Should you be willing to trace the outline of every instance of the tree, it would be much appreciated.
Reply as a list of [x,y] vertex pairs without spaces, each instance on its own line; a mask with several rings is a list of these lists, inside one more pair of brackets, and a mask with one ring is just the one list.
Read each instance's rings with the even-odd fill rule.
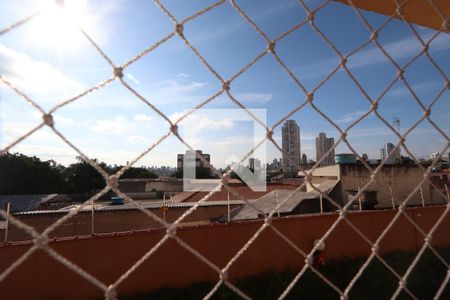
[[46,161],[42,161],[36,157],[29,157],[25,155],[16,153],[12,154],[8,153],[0,156],[0,194],[12,195],[17,194],[40,194],[59,193],[64,192],[67,188],[67,184],[59,170],[51,166],[50,162]]
[[[197,166],[196,169],[196,179],[216,179],[220,178],[216,175],[211,173],[209,168],[206,168],[202,166]],[[183,170],[181,169],[177,169],[177,170],[173,175],[172,173],[172,177],[181,178],[183,178]]]
[[[122,179],[129,178],[158,178],[158,176],[154,173],[144,168],[138,167],[131,167],[125,171],[120,178]],[[113,168],[111,173],[115,173],[119,171],[122,167],[123,166],[119,166],[121,167]]]
[[[105,187],[106,183],[103,177],[96,169],[86,162],[81,157],[77,157],[77,162],[72,164],[65,168],[53,161],[42,161],[36,157],[31,157],[21,154],[10,154],[8,153],[0,156],[0,194],[8,195],[21,194],[40,194],[63,193],[85,193],[94,191]],[[137,168],[131,167],[125,171],[121,178],[157,178],[156,174],[144,168]],[[99,166],[109,174],[113,174],[120,170],[122,167],[113,168],[105,163],[94,160]]]
[[[70,165],[64,170],[63,174],[68,186],[67,192],[72,193],[80,193],[89,192],[95,190],[102,189],[106,184],[105,180],[101,174],[94,168],[80,157],[77,157],[78,162]],[[100,163],[94,159],[95,162],[101,166],[106,172],[110,169],[105,163],[101,162]]]

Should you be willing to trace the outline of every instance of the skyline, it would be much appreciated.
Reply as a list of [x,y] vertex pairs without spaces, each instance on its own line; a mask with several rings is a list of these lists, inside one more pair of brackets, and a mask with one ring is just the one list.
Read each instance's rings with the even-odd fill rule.
[[[111,77],[110,67],[78,32],[56,30],[50,35],[44,33],[52,30],[48,22],[33,20],[13,32],[0,36],[0,73],[46,109],[84,89]],[[117,82],[113,83],[66,106],[54,114],[56,127],[88,156],[112,164],[123,164],[134,159],[168,130],[168,124]],[[220,90],[221,84],[179,38],[175,36],[125,70],[124,79],[172,120]],[[87,31],[115,64],[122,64],[172,31],[174,27],[157,7],[142,1],[132,6],[128,0],[111,4],[80,1],[77,13],[82,17]],[[185,35],[223,78],[228,78],[266,48],[263,39],[227,3],[185,24]],[[307,98],[270,55],[266,56],[231,83],[231,93],[247,107],[267,109],[267,122],[269,128]],[[277,43],[276,51],[309,91],[339,63],[339,59],[308,24]],[[314,104],[339,126],[344,129],[370,109],[370,104],[350,80],[345,72],[340,70],[315,92]],[[199,139],[189,142],[193,147],[211,154],[213,165],[222,166],[221,157],[226,157],[232,146],[250,150],[251,127],[244,123],[225,119],[220,122],[202,117],[180,124],[204,130]],[[316,14],[316,23],[344,54],[369,40],[370,35],[351,8],[337,3],[330,3]],[[349,58],[348,65],[368,94],[374,99],[387,87],[397,72],[376,47],[371,43]],[[41,116],[4,85],[0,85],[0,148],[6,146],[39,122]],[[264,1],[259,4],[239,3],[245,11],[272,39],[305,19],[306,14],[299,4],[290,0],[272,10],[272,1]],[[389,124],[397,116],[401,122],[400,130],[403,134],[424,113],[403,84],[398,81],[381,101],[378,110]],[[380,148],[387,142],[398,143],[397,137],[372,114],[349,131],[348,140],[359,154],[366,153],[371,157],[378,157]],[[43,128],[10,150],[67,163],[74,161],[77,154],[50,132],[48,128]],[[393,20],[379,34],[380,42],[397,62],[404,65],[420,51],[420,44],[403,21]],[[419,97],[428,105],[446,83],[423,55],[406,68],[405,77]],[[338,141],[339,133],[308,105],[290,117],[300,126],[302,151],[310,158],[315,158],[314,139],[320,131]],[[425,121],[407,137],[406,145],[418,158],[442,151],[449,142]],[[185,152],[181,143],[172,136],[135,165],[175,165],[176,154]],[[431,110],[431,118],[448,137],[450,133],[450,97],[447,89]],[[448,75],[450,68],[449,52],[450,36],[439,34],[430,45],[430,55]],[[37,3],[24,1],[20,3],[0,3],[0,29],[5,27],[26,11],[32,12]],[[165,3],[177,19],[182,19],[210,3],[187,2]],[[222,95],[205,106],[209,108],[233,108],[237,106]],[[380,26],[386,17],[363,11],[373,26]],[[269,143],[267,161],[283,156]],[[432,38],[434,31],[414,25],[424,39]],[[274,136],[281,148],[281,124],[275,129]],[[350,152],[341,142],[336,149],[336,153]],[[307,1],[314,8],[320,1]]]

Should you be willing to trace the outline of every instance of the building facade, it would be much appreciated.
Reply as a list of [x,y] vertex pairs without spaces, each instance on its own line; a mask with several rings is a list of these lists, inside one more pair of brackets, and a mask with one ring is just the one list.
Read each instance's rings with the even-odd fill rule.
[[[315,140],[316,148],[316,160],[318,161],[323,158],[326,154],[326,157],[321,161],[319,165],[321,166],[326,165],[330,165],[335,163],[334,161],[335,151],[336,150],[332,149],[334,145],[334,138],[328,138],[324,132],[320,132],[318,138],[317,136]],[[332,150],[327,155],[327,153],[331,148]]]
[[307,165],[308,163],[307,155],[304,153],[303,152],[302,159],[302,163],[303,165]]
[[382,161],[386,158],[385,164],[395,164],[400,163],[401,158],[400,149],[400,148],[394,150],[395,146],[394,144],[390,143],[386,143],[383,148],[380,149],[380,158]]
[[249,158],[249,162],[248,167],[252,170],[261,170],[262,165],[261,164],[261,160],[260,160],[256,158]]
[[[210,166],[210,154],[205,154],[200,150],[190,151],[192,150],[186,150],[185,154],[178,154],[177,157],[177,168],[178,170],[182,170],[184,166],[185,160],[186,158],[186,163],[190,165],[191,166],[209,168]],[[204,161],[200,158],[203,157]]]
[[294,120],[286,120],[282,128],[282,147],[283,155],[282,159],[283,167],[283,172],[298,172],[298,167],[301,163],[300,140],[300,132],[299,127]]

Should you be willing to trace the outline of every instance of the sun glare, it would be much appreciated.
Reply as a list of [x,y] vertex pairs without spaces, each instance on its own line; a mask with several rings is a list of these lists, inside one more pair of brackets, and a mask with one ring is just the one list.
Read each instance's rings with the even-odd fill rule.
[[89,20],[86,7],[86,1],[80,0],[66,0],[64,1],[52,1],[43,3],[43,9],[44,13],[38,18],[32,29],[32,37],[39,42],[50,46],[67,47],[78,47],[83,37],[78,28],[86,28],[89,24]]

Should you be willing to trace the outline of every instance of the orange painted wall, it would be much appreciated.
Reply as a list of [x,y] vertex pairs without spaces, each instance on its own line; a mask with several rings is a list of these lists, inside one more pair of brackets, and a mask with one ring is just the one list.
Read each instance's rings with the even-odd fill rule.
[[[434,8],[429,0],[410,0],[408,1],[398,1],[398,3],[403,3],[402,11],[407,21],[413,23],[431,28],[448,32],[449,23],[448,18],[450,15],[450,1],[446,0],[433,0]],[[368,0],[336,0],[348,5],[351,3],[359,8],[390,16],[395,14],[397,8],[396,1],[388,0],[366,1]],[[396,15],[394,16],[403,20],[400,16]],[[448,22],[444,22],[446,18]]]
[[[112,235],[108,234],[92,237],[68,238],[50,242],[50,246],[56,251],[108,285],[115,281],[164,236],[165,230],[153,229]],[[38,250],[0,283],[0,293],[3,299],[33,299],[37,297],[48,299],[73,299],[102,297],[101,290],[47,255],[42,250]],[[118,287],[118,294],[130,294],[140,291],[146,291],[164,286],[185,286],[195,282],[208,280],[214,282],[219,279],[218,274],[203,262],[183,248],[174,239],[169,239]],[[178,228],[176,235],[220,268],[224,266],[262,225],[264,221],[251,221],[228,224],[216,224]],[[231,280],[273,269],[281,270],[287,267],[298,269],[303,265],[305,259],[271,230],[267,228],[242,256],[231,267],[229,276]],[[311,250],[313,241],[321,236],[337,218],[336,214],[305,215],[275,219],[272,224],[295,243],[301,249],[306,252]],[[325,254],[327,258],[366,256],[370,253],[370,246],[345,222],[341,222],[335,229],[326,241]],[[415,251],[422,245],[424,236],[402,215],[382,241],[380,252],[385,253],[395,251]],[[347,219],[372,241],[376,239],[394,216],[396,211],[387,210],[381,211],[352,212],[348,214]],[[416,222],[421,229],[427,232],[448,207],[445,206],[408,209],[406,214]],[[29,243],[23,242],[12,245],[0,246],[0,273],[33,245]],[[433,246],[450,246],[450,217],[448,213],[433,235]]]

